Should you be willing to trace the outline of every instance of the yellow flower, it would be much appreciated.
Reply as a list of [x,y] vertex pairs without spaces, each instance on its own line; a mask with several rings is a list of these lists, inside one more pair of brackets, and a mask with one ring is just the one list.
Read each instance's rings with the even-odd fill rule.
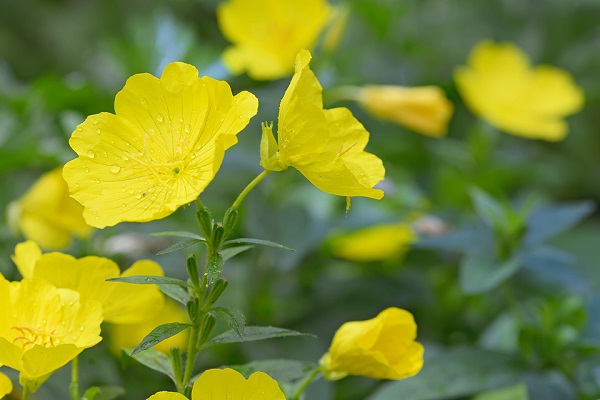
[[574,83],[570,73],[554,67],[545,65],[532,68],[526,54],[512,44],[483,41],[474,48],[469,57],[468,65],[457,68],[455,72],[455,80],[460,93],[471,110],[498,128],[512,134],[532,139],[542,139],[550,141],[562,140],[568,132],[568,126],[563,118],[580,110],[584,102],[583,91]]
[[223,55],[224,63],[232,73],[239,74],[247,70],[249,75],[254,79],[265,80],[277,79],[291,74],[293,62],[296,55],[303,48],[313,48],[331,13],[331,9],[326,0],[289,0],[283,1],[261,0],[231,0],[220,5],[217,11],[218,22],[223,34],[233,45],[226,49]]
[[263,124],[263,134],[261,142],[261,164],[267,171],[281,171],[291,166],[297,169],[316,187],[328,193],[343,196],[363,196],[378,199],[383,198],[383,191],[373,187],[383,179],[385,171],[381,160],[373,154],[364,151],[370,135],[347,108],[323,109],[321,87],[316,77],[309,67],[311,56],[307,50],[302,50],[297,56],[295,66],[296,71],[288,88],[281,102],[278,120],[278,144],[272,132],[272,125]]
[[394,224],[386,224],[371,226],[340,236],[334,237],[331,242],[332,253],[337,257],[358,262],[366,262],[381,261],[401,257],[410,249],[410,244],[416,241],[417,237],[410,225],[405,223],[398,223]]
[[[141,342],[143,338],[155,328],[160,325],[173,322],[190,323],[187,315],[177,303],[173,301],[167,300],[162,308],[155,307],[154,315],[150,318],[138,323],[128,324],[119,324],[111,325],[109,329],[110,348],[114,354],[119,355],[122,348],[134,348]],[[187,341],[188,337],[187,330],[161,342],[152,348],[169,355],[170,348],[176,346],[183,350],[187,347]]]
[[13,386],[11,381],[5,374],[1,373],[0,374],[0,399],[1,399],[6,395],[11,393],[13,389]]
[[207,77],[198,78],[198,71],[193,65],[177,62],[167,65],[160,79],[145,73],[132,76],[115,98],[115,114],[103,113],[90,116],[74,131],[69,142],[79,157],[65,165],[63,174],[72,196],[84,206],[84,217],[90,225],[101,228],[125,221],[143,222],[162,218],[172,213],[180,206],[195,200],[211,181],[219,169],[226,149],[237,143],[237,135],[257,112],[258,102],[255,96],[245,91],[233,96],[228,83]]
[[102,312],[105,321],[115,323],[136,323],[152,317],[159,308],[163,306],[164,297],[156,285],[143,285],[118,282],[109,282],[105,279],[123,276],[146,275],[163,275],[162,269],[156,262],[149,260],[136,261],[131,267],[122,273],[116,263],[109,259],[95,256],[89,256],[77,259],[69,255],[57,252],[42,254],[35,242],[29,241],[16,245],[13,260],[24,278],[43,279],[57,287],[74,290],[81,294],[82,301],[87,300],[97,300],[102,306]]
[[367,86],[363,88],[358,88],[355,97],[367,111],[380,118],[395,122],[419,133],[436,137],[444,136],[447,132],[448,123],[453,111],[453,104],[447,99],[443,90],[436,86],[411,87],[391,86]]
[[403,379],[417,374],[422,367],[424,350],[422,344],[415,342],[416,332],[416,325],[411,313],[402,309],[391,307],[383,311],[375,318],[364,321],[347,322],[340,327],[335,334],[329,350],[321,359],[321,367],[326,378],[331,380],[340,379],[348,375],[357,375],[380,379]]
[[22,233],[25,238],[34,240],[47,249],[65,249],[69,244],[73,235],[83,239],[89,236],[92,229],[85,221],[83,217],[83,207],[76,201],[69,196],[68,187],[62,176],[62,168],[58,168],[42,175],[26,193],[20,199],[8,204],[8,222],[15,234]]
[[[255,372],[246,380],[239,372],[229,369],[210,369],[204,372],[193,385],[192,394],[192,400],[201,400],[205,399],[218,400],[285,400],[285,396],[279,387],[278,383],[267,374],[262,372]],[[159,392],[146,400],[183,400],[186,398],[179,394],[168,392]]]
[[100,341],[100,325],[102,321],[102,311],[99,302],[80,300],[80,294],[72,290],[58,288],[41,279],[25,279],[20,282],[9,282],[0,274],[0,307],[3,311],[0,315],[0,363],[19,371],[21,385],[27,385],[33,392],[54,371],[70,361],[86,348],[92,347]]

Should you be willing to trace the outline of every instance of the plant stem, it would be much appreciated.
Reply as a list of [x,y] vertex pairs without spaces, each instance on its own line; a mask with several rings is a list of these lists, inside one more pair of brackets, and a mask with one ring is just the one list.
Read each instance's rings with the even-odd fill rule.
[[272,171],[264,170],[257,176],[257,177],[252,180],[240,194],[233,204],[231,208],[235,210],[237,210],[248,193],[261,181]]
[[300,385],[298,389],[294,394],[289,400],[298,400],[308,385],[321,373],[321,369],[320,368],[316,368]]
[[71,381],[69,389],[71,400],[80,400],[81,394],[79,380],[78,355],[71,361]]
[[22,397],[21,395],[21,400],[28,400],[29,396],[29,389],[27,385],[24,385],[23,388]]

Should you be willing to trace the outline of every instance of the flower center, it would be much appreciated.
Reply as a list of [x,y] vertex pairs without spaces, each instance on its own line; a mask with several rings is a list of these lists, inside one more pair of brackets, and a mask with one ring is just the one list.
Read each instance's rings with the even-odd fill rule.
[[20,327],[17,326],[10,328],[17,333],[13,340],[13,344],[19,347],[24,351],[30,350],[35,345],[39,345],[46,348],[55,347],[62,343],[61,339],[56,334],[56,329],[49,332],[36,328],[24,326]]

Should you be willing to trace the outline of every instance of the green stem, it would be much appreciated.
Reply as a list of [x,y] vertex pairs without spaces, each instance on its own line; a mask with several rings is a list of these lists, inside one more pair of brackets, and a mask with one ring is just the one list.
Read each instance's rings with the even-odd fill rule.
[[257,176],[257,177],[252,180],[240,194],[233,204],[231,208],[235,210],[237,210],[241,204],[248,193],[261,181],[272,171],[264,170]]
[[308,385],[321,373],[321,369],[320,368],[316,368],[300,385],[297,390],[294,394],[289,400],[298,400]]
[[21,400],[28,400],[29,396],[29,389],[27,385],[24,385],[23,388],[22,397],[21,395]]
[[70,396],[71,400],[80,400],[81,396],[80,386],[79,382],[79,378],[78,357],[76,356],[71,363],[71,382],[69,388]]

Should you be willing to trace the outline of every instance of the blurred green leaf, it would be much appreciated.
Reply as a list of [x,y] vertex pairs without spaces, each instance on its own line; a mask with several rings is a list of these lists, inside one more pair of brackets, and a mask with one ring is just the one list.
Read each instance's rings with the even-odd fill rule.
[[156,255],[162,255],[174,252],[191,246],[198,243],[205,242],[207,241],[205,239],[200,237],[201,239],[198,238],[181,241],[172,245],[165,249],[156,253]]
[[473,400],[529,400],[529,395],[527,390],[527,386],[523,384],[519,384],[505,388],[492,390],[491,390],[478,395],[473,398]]
[[214,312],[220,318],[228,324],[236,333],[243,342],[244,339],[244,332],[246,323],[246,319],[242,312],[236,309],[224,307],[213,307],[209,310]]
[[382,384],[368,400],[438,400],[468,396],[501,386],[515,383],[523,370],[515,357],[504,353],[474,348],[456,348],[458,349],[443,350],[426,359],[422,371],[414,377],[400,381]]
[[242,339],[235,330],[229,330],[209,340],[203,347],[219,344],[232,343],[249,342],[263,340],[274,338],[303,336],[308,337],[315,337],[314,335],[310,334],[282,328],[272,327],[246,326]]
[[175,375],[173,371],[172,364],[170,358],[164,354],[154,349],[150,348],[142,352],[133,354],[134,349],[128,348],[123,348],[123,354],[135,359],[142,364],[151,369],[164,374],[171,378],[172,381],[176,383]]
[[159,232],[151,233],[150,236],[157,236],[180,237],[185,238],[196,239],[201,241],[205,241],[207,240],[203,237],[197,234],[191,232],[183,231],[162,231],[164,232]]
[[528,245],[538,244],[562,232],[567,230],[589,216],[596,209],[592,201],[583,201],[581,202],[565,205],[554,205],[537,208],[532,213],[527,223],[525,242]]
[[114,386],[94,386],[87,389],[83,395],[82,400],[112,400],[126,393],[123,388]]
[[161,325],[153,329],[149,334],[145,336],[141,342],[132,352],[132,356],[149,349],[161,342],[177,334],[186,329],[191,327],[191,325],[183,323],[174,322]]
[[179,286],[183,288],[188,288],[192,287],[185,281],[179,279],[162,276],[148,275],[135,275],[137,276],[132,276],[112,278],[107,279],[107,281],[118,282],[123,282],[137,284],[146,284],[169,285],[175,285]]
[[461,287],[465,293],[473,294],[474,293],[483,293],[496,287],[510,277],[521,267],[521,263],[517,258],[513,258],[507,261],[501,262],[495,259],[493,256],[481,254],[467,254],[461,263],[460,268],[460,276],[459,276]]
[[472,187],[469,192],[477,213],[480,218],[485,221],[488,226],[495,229],[503,227],[507,219],[507,215],[502,205],[496,201],[496,200],[485,192],[475,187]]
[[254,247],[253,245],[249,245],[245,246],[239,246],[222,249],[219,251],[223,258],[223,261],[226,261],[233,257]]
[[271,241],[259,239],[247,238],[237,238],[239,239],[228,240],[223,243],[223,246],[234,244],[255,244],[268,246],[287,250],[294,251],[295,250],[277,243]]

